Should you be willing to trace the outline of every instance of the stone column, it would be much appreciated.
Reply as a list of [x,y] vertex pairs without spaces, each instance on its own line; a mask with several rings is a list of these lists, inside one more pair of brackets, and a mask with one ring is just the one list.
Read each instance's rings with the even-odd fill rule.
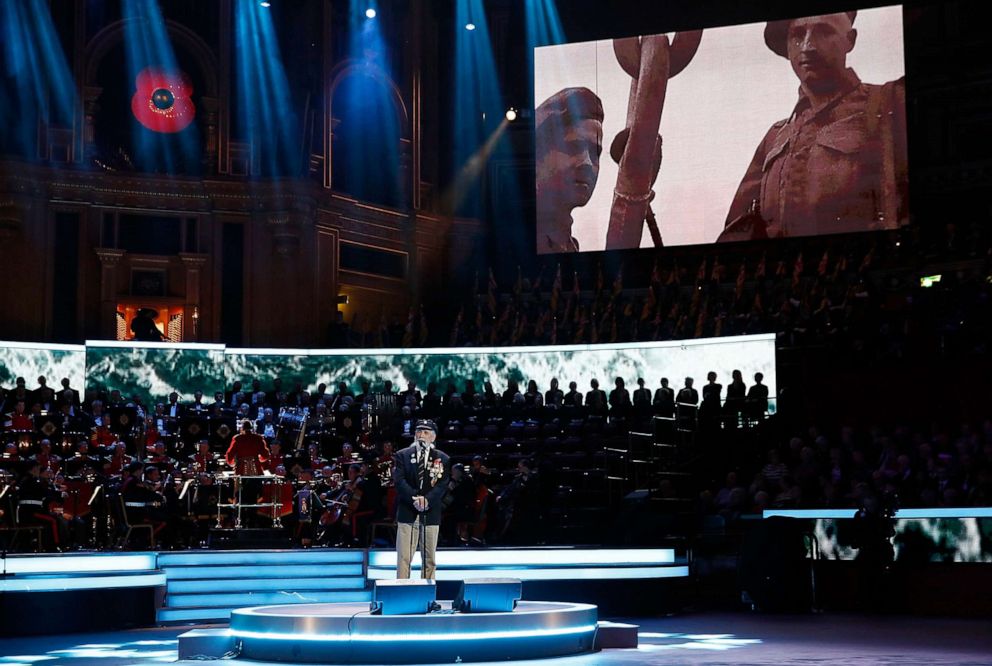
[[117,284],[118,280],[117,269],[119,263],[126,253],[124,250],[109,248],[94,248],[101,264],[100,301],[100,321],[99,332],[102,338],[109,340],[116,340],[116,311],[118,292]]
[[181,253],[180,258],[183,263],[185,275],[185,297],[182,340],[186,342],[198,342],[200,337],[199,320],[201,315],[200,311],[201,277],[202,271],[209,257],[203,254]]
[[94,86],[85,86],[83,89],[83,113],[82,158],[80,161],[84,164],[89,164],[92,160],[96,153],[95,132],[95,117],[99,110],[98,98],[102,93],[102,88]]
[[205,120],[204,156],[205,174],[210,175],[218,174],[218,125],[219,121],[218,102],[214,97],[201,97],[201,104]]

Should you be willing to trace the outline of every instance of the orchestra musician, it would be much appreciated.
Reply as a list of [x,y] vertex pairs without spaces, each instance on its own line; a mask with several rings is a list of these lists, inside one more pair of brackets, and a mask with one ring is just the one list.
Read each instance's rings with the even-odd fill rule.
[[6,415],[4,426],[6,431],[15,432],[31,432],[34,428],[34,422],[31,414],[26,410],[26,402],[22,400],[18,400],[14,405],[14,410]]
[[305,466],[313,470],[319,469],[325,466],[329,462],[320,455],[320,446],[316,443],[311,443],[307,448],[307,455],[305,463]]
[[151,453],[145,462],[150,465],[154,465],[160,469],[168,473],[172,473],[177,467],[177,462],[166,453],[166,447],[164,442],[160,440],[153,445]]
[[104,469],[108,473],[112,475],[121,475],[129,464],[134,463],[134,458],[126,453],[126,444],[122,441],[116,441],[111,447],[111,454],[107,464]]
[[52,453],[52,446],[50,440],[46,439],[42,439],[38,444],[39,452],[30,458],[40,464],[42,469],[51,469],[53,472],[58,473],[62,463],[61,457],[56,454]]
[[165,497],[153,487],[155,482],[150,483],[144,478],[145,466],[139,460],[128,465],[125,471],[125,475],[120,491],[128,521],[133,524],[152,524],[155,538],[165,529],[167,525],[164,519],[164,509]]
[[443,525],[446,538],[450,540],[456,539],[462,544],[467,544],[469,540],[469,525],[473,520],[473,511],[475,495],[475,488],[471,477],[465,473],[464,464],[456,463],[451,466],[451,475],[448,485],[448,490],[443,501],[444,506]]
[[275,474],[277,468],[281,467],[285,467],[286,457],[281,450],[281,444],[278,440],[274,440],[269,444],[270,452],[269,459],[263,465],[263,469]]
[[85,440],[80,440],[76,446],[76,451],[74,455],[64,461],[66,473],[75,476],[93,474],[98,470],[102,469],[103,465],[101,459],[90,452],[90,444]]
[[16,443],[12,442],[8,442],[4,448],[4,452],[0,458],[0,468],[8,470],[12,472],[16,471],[22,462],[19,450]]
[[211,473],[216,472],[219,466],[217,455],[211,452],[209,446],[209,439],[202,439],[197,442],[197,452],[188,456],[189,466],[195,473],[204,472]]
[[104,405],[102,401],[98,400],[94,400],[91,404],[90,425],[92,431],[91,440],[96,446],[105,446],[112,443],[116,440],[110,429],[110,420],[108,415],[104,411]]
[[335,466],[341,470],[347,470],[351,464],[358,461],[358,457],[354,451],[354,446],[349,442],[344,442],[341,446],[342,453],[335,461]]
[[[270,457],[270,450],[264,438],[253,431],[253,423],[249,420],[243,420],[240,425],[240,432],[232,438],[230,445],[225,455],[226,462],[234,468],[235,474],[240,477],[257,477],[262,475],[264,465]],[[256,503],[262,492],[262,484],[260,479],[238,479],[235,492],[241,500],[251,504]],[[257,517],[255,511],[241,512],[241,517],[246,520],[247,526],[256,523]]]
[[67,545],[67,529],[64,519],[53,510],[56,504],[62,501],[62,495],[56,489],[51,480],[51,472],[43,473],[41,466],[37,460],[31,460],[28,464],[25,477],[21,481],[18,488],[18,500],[17,504],[18,522],[27,525],[35,525],[43,527],[41,538],[43,549],[47,551],[60,550]]
[[226,462],[235,469],[235,473],[240,476],[257,476],[261,474],[262,464],[269,459],[270,451],[265,439],[253,432],[253,426],[251,420],[243,420],[240,426],[240,433],[232,438],[230,445],[225,455]]

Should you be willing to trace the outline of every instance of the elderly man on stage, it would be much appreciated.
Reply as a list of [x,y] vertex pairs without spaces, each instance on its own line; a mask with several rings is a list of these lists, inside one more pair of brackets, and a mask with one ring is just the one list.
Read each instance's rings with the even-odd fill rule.
[[432,420],[421,420],[415,425],[414,444],[395,453],[393,478],[397,493],[397,578],[404,579],[409,578],[411,560],[419,545],[421,522],[424,526],[425,546],[424,577],[432,580],[435,576],[435,555],[442,510],[442,500],[447,489],[450,472],[449,457],[434,447],[438,429]]

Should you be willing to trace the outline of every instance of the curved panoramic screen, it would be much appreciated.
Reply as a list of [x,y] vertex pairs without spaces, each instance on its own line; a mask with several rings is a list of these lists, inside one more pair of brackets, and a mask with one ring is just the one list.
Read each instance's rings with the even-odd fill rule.
[[[223,391],[235,381],[249,382],[258,378],[267,389],[276,377],[282,377],[290,388],[299,380],[307,390],[325,382],[332,390],[341,381],[358,390],[362,379],[372,382],[377,391],[387,379],[399,390],[412,380],[422,388],[433,382],[443,389],[449,382],[460,388],[470,378],[480,387],[489,380],[501,391],[512,378],[523,385],[533,378],[544,391],[556,376],[564,388],[573,379],[584,393],[594,377],[608,390],[620,376],[633,391],[637,377],[643,377],[652,391],[658,387],[662,376],[670,378],[673,387],[680,388],[686,377],[694,377],[698,388],[709,370],[717,373],[719,382],[727,383],[733,370],[740,370],[750,385],[754,373],[762,373],[770,396],[776,396],[775,334],[765,334],[664,342],[538,347],[343,350],[233,349],[220,345],[89,341],[86,346],[24,345],[0,341],[0,382],[0,386],[13,386],[15,376],[25,376],[28,389],[34,389],[36,376],[47,375],[54,386],[65,376],[75,388],[83,388],[84,367],[89,390],[116,390],[149,406],[176,390],[184,400],[200,389],[209,399],[215,391]],[[774,398],[768,408],[775,410]]]
[[535,139],[537,183],[537,248],[538,254],[697,244],[892,229],[908,221],[903,29],[901,7],[895,6],[687,32],[543,47],[535,51]]

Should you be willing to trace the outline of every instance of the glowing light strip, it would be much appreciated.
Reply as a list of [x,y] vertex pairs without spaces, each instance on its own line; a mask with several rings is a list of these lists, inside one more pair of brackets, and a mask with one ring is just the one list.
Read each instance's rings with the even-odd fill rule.
[[[625,566],[671,564],[675,562],[675,549],[553,549],[541,550],[510,549],[506,550],[479,550],[475,551],[439,550],[436,555],[437,567],[496,567],[505,566],[529,568],[547,566]],[[397,563],[397,553],[391,550],[369,550],[369,567],[395,567]],[[419,562],[419,552],[413,561]]]
[[0,341],[0,349],[4,348],[51,351],[84,352],[86,346],[80,345],[50,343],[38,343],[7,341]]
[[800,510],[772,509],[763,511],[762,517],[765,518],[779,517],[809,519],[834,519],[853,518],[856,511],[853,509],[822,509]]
[[162,567],[183,566],[210,565],[282,565],[299,564],[303,565],[320,564],[359,564],[363,562],[364,554],[361,550],[337,551],[329,550],[325,552],[315,551],[216,551],[181,553],[160,553],[158,562]]
[[[524,581],[547,580],[611,580],[634,579],[651,579],[685,577],[689,575],[688,566],[669,566],[665,567],[630,567],[598,568],[516,569],[511,568],[491,569],[437,569],[436,574],[437,580],[469,580],[492,577],[498,575],[516,578]],[[381,580],[395,578],[395,568],[369,568],[368,575],[369,580]],[[412,571],[419,571],[419,566],[411,566]]]
[[3,561],[5,574],[94,573],[116,571],[124,572],[143,571],[153,571],[157,569],[156,553],[133,553],[125,554],[58,555],[52,556],[9,556]]
[[596,624],[569,627],[538,629],[437,633],[428,633],[362,634],[358,633],[346,634],[299,634],[276,632],[258,632],[245,630],[229,629],[230,634],[236,637],[262,640],[324,642],[419,642],[506,639],[535,638],[589,633],[595,632]]
[[902,509],[896,511],[895,518],[900,519],[941,518],[988,518],[992,517],[992,507],[976,507],[974,508],[940,508],[918,509]]
[[[895,519],[925,519],[948,518],[992,518],[992,507],[977,507],[975,508],[927,508],[901,509],[897,510],[894,516]],[[857,511],[853,509],[820,509],[798,510],[772,509],[763,511],[763,518],[780,517],[808,519],[840,519],[853,518]]]
[[302,564],[243,566],[179,566],[166,564],[161,567],[167,569],[170,581],[235,579],[242,580],[290,577],[297,578],[333,576],[335,580],[347,580],[354,577],[361,577],[364,573],[362,563],[335,563],[333,564]]
[[315,603],[370,602],[372,596],[370,591],[358,590],[324,591],[245,591],[240,593],[168,594],[166,598],[166,606],[173,608],[222,607],[279,604]]
[[235,609],[230,607],[223,608],[205,608],[183,609],[159,609],[156,614],[158,622],[173,622],[193,620],[227,620]]
[[[297,578],[283,577],[213,579],[173,580],[170,573],[169,590],[170,594],[237,592],[283,591],[304,590],[315,592],[354,590],[364,590],[366,579],[360,575],[351,577],[327,577]],[[306,592],[301,593],[306,596]]]
[[0,580],[0,592],[33,592],[120,588],[162,586],[166,585],[166,577],[164,573],[147,573],[149,574],[114,576],[56,577],[48,578],[12,578]]

